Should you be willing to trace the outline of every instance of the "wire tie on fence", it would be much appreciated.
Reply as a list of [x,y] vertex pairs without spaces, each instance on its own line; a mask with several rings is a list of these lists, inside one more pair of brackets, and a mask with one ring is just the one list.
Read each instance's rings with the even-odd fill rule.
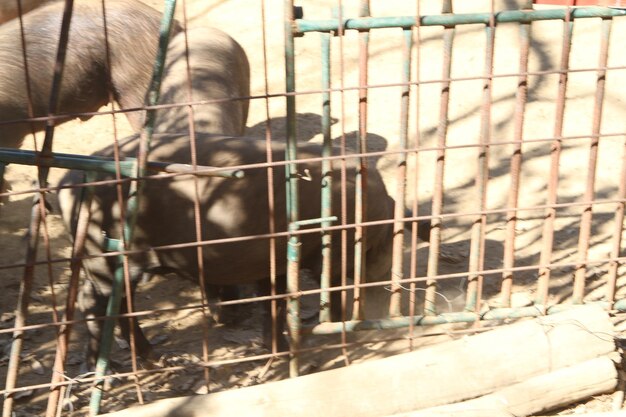
[[304,171],[304,175],[300,173],[296,173],[297,177],[301,179],[309,182],[313,180],[313,179],[308,168],[305,168]]
[[[449,299],[442,293],[435,291],[435,293],[434,294],[439,296],[445,300],[445,301],[448,305],[449,312],[453,312],[452,302],[453,301]],[[415,292],[417,291],[426,292],[426,289],[420,288],[416,288],[413,290],[404,286],[401,284],[396,284],[399,288],[405,291],[410,292]],[[391,286],[389,286],[382,287],[389,292],[392,292]]]
[[103,246],[104,251],[109,252],[114,252],[121,251],[124,249],[122,243],[123,242],[119,239],[110,238],[106,236],[106,232],[102,231],[103,237],[104,237]]
[[74,382],[75,384],[79,380],[95,374],[95,372],[87,372],[79,375],[73,378],[70,377],[63,373],[55,371],[54,372],[59,375],[63,378],[71,382],[67,385],[67,389],[64,398],[64,400],[61,406],[63,408],[67,407],[70,412],[74,412],[74,408],[72,402],[70,401],[71,393]]

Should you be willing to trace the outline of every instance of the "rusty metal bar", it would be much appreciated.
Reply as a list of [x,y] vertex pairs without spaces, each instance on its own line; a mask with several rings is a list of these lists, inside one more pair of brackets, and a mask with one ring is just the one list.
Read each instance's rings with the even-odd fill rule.
[[[345,55],[344,44],[344,38],[345,32],[341,26],[338,30],[339,72],[340,102],[340,124],[341,128],[340,143],[340,157],[339,161],[340,167],[340,222],[342,226],[348,224],[347,217],[347,165],[346,132],[345,125],[346,121],[345,106],[345,76],[344,59]],[[340,258],[340,275],[341,285],[346,287],[348,278],[348,262],[347,257],[348,235],[348,229],[342,229],[340,235],[340,245],[341,249]],[[347,321],[347,291],[343,290],[340,294],[341,304],[341,322]],[[338,21],[343,21],[343,4],[342,0],[337,0],[336,15]],[[349,355],[345,347],[342,350],[345,365],[348,366],[350,363]],[[341,341],[342,345],[347,347],[347,332],[341,331]]]
[[[449,120],[448,119],[450,92],[451,82],[442,80],[441,84],[439,118],[439,123],[437,129],[437,142],[438,146],[433,191],[431,228],[430,233],[430,246],[427,271],[427,277],[433,277],[438,274],[439,258],[441,241],[442,223],[441,215],[443,210],[444,179],[445,169],[445,153]],[[444,42],[442,79],[449,79],[451,74],[453,44],[456,31],[455,27],[445,27],[443,37]],[[436,293],[437,287],[436,280],[430,279],[427,283],[424,305],[424,315],[436,315]],[[444,0],[441,13],[453,14],[452,0]]]
[[[623,223],[624,221],[625,202],[621,202],[616,205],[615,218],[614,216],[615,227],[612,240],[610,257],[615,259],[619,257],[622,247],[622,235],[624,227]],[[618,269],[621,264],[618,260],[612,260],[609,265],[607,284],[607,293],[606,297],[609,304],[609,309],[612,309],[615,302],[616,288],[618,273]],[[618,192],[618,197],[623,199],[626,198],[626,147],[625,145],[622,156],[622,167]]]
[[[502,277],[502,283],[500,305],[504,307],[509,307],[513,282],[513,273],[508,271],[515,265],[515,250],[517,215],[517,208],[519,197],[520,176],[522,164],[522,149],[525,113],[527,100],[528,78],[524,73],[528,70],[528,59],[530,47],[531,25],[527,22],[520,24],[519,40],[520,44],[519,71],[520,75],[517,82],[516,100],[514,112],[514,132],[513,139],[515,143],[510,161],[510,174],[511,182],[508,195],[507,206],[510,210],[506,216],[506,230],[503,265],[505,270]],[[526,8],[532,8],[532,2],[527,2]]]
[[[601,129],[602,113],[604,101],[606,74],[606,70],[598,69],[597,75],[596,90],[593,117],[591,138],[589,152],[586,188],[582,200],[587,203],[581,216],[578,250],[578,255],[579,265],[577,265],[574,278],[574,288],[572,298],[573,303],[582,303],[585,291],[586,263],[590,240],[595,180],[599,141],[599,134]],[[612,25],[612,20],[602,20],[601,31],[601,38],[599,60],[599,67],[607,66],[608,57],[609,43]]]
[[[420,145],[421,134],[420,125],[420,84],[421,48],[421,32],[419,24],[421,12],[420,5],[420,1],[416,0],[416,20],[418,23],[413,29],[415,33],[415,61],[414,66],[416,75],[415,94],[415,116],[414,120],[415,124],[415,139],[413,144],[413,148],[418,149]],[[415,218],[419,213],[419,152],[413,153],[414,161],[413,179],[414,183],[413,190],[414,193],[411,214]],[[417,252],[418,222],[412,222],[411,227],[410,275],[413,277],[417,276]],[[409,305],[408,313],[411,318],[415,317],[417,300],[416,295],[416,283],[409,283]],[[409,350],[413,350],[414,346],[414,335],[415,327],[412,319],[409,328]]]
[[[196,241],[201,243],[202,239],[202,217],[200,199],[201,191],[199,186],[198,177],[194,175],[193,179],[194,191],[193,198],[194,226]],[[213,300],[210,300],[206,290],[205,267],[202,247],[196,246],[196,254],[198,270],[198,282],[200,289],[200,296],[202,304],[211,304]],[[197,159],[196,134],[194,118],[195,111],[193,106],[187,106],[188,114],[189,137],[191,164],[194,170],[197,169],[198,161]],[[210,317],[212,313],[210,307],[201,309],[204,320],[202,322],[202,331],[203,335],[202,344],[202,357],[204,361],[209,361],[209,335]],[[186,82],[187,98],[189,101],[193,100],[192,70],[190,60],[189,40],[187,35],[187,31],[184,31],[185,46]],[[210,392],[210,368],[206,367],[202,370],[207,391]],[[186,0],[182,0],[183,25],[188,28],[187,9]],[[130,296],[126,299],[130,301]]]
[[[28,315],[28,309],[34,277],[35,261],[36,261],[41,221],[46,214],[44,193],[40,191],[39,196],[36,196],[31,212],[31,220],[27,234],[26,264],[21,282],[16,309],[15,326],[19,327],[24,326]],[[65,4],[56,54],[55,66],[52,81],[48,111],[48,116],[56,113],[61,82],[65,61],[65,54],[68,42],[70,25],[73,8],[73,0],[65,0]],[[6,389],[15,388],[19,371],[20,355],[23,343],[23,335],[21,331],[14,331],[6,378]],[[46,123],[46,133],[41,155],[45,156],[51,152],[54,128],[54,120],[47,118]],[[46,185],[49,171],[48,167],[38,167],[38,184],[40,188]],[[11,417],[14,399],[9,395],[4,398],[3,417]],[[30,81],[27,77],[27,89],[29,101],[28,106],[32,116],[32,105],[30,93]],[[22,33],[21,40],[23,48],[25,44],[22,21],[20,16],[20,22]],[[24,48],[24,60],[26,61],[26,53]]]
[[[364,31],[359,34],[359,88],[359,95],[357,153],[367,153],[368,91],[366,87],[368,83],[369,31]],[[366,280],[366,261],[365,257],[366,239],[366,230],[362,227],[355,227],[354,258],[354,280],[355,284],[352,319],[363,319],[363,297],[359,285]],[[367,176],[368,162],[367,158],[359,158],[359,163],[357,167],[355,182],[355,223],[366,221],[367,205]],[[365,17],[370,15],[370,0],[361,0],[359,16]]]
[[[491,118],[494,52],[495,36],[495,15],[494,4],[492,0],[491,5],[492,18],[489,24],[485,26],[485,59],[484,68],[485,80],[483,84],[483,91],[481,115],[481,123],[479,140],[477,173],[475,181],[479,210],[483,212],[486,208],[488,180],[489,176],[489,147],[491,140]],[[486,215],[482,212],[472,224],[471,232],[466,303],[465,310],[476,312],[480,310],[480,304],[482,289],[483,275],[477,272],[483,269],[485,239]]]
[[[29,331],[39,329],[84,323],[90,321],[102,321],[108,319],[105,317],[97,317],[95,318],[67,321],[61,321],[57,323],[48,323],[25,326],[21,328],[17,328],[0,330],[0,334],[5,334],[15,330]],[[176,307],[151,310],[143,310],[138,312],[122,314],[118,314],[110,317],[115,319],[126,317],[143,317],[167,312],[193,310],[202,308],[204,306],[195,304],[182,307]],[[224,301],[216,304],[222,306],[245,304],[260,301],[265,301],[284,298],[284,295],[276,295],[274,296],[265,296],[229,301]],[[612,262],[617,262],[622,263],[626,260],[626,256],[615,258],[610,258],[594,260],[589,260],[587,264],[594,265],[600,265]],[[466,276],[466,272],[457,272],[459,273],[445,274],[434,277],[439,280],[452,279],[460,278]],[[388,281],[379,281],[381,282],[364,283],[361,285],[365,288],[387,286],[392,282]],[[410,277],[402,280],[403,284],[423,282],[429,278],[423,277]],[[626,298],[616,302],[613,310],[620,311],[626,311]],[[320,294],[322,290],[319,289],[301,290],[298,295],[304,296]],[[560,262],[552,264],[556,268],[568,268],[576,265],[576,262]],[[503,268],[480,271],[485,275],[491,275],[503,273]],[[515,271],[529,271],[536,270],[537,265],[528,265],[530,266],[515,267]],[[495,308],[489,311],[505,311],[514,312],[523,311],[523,308]],[[331,291],[342,291],[351,289],[354,285],[332,287]],[[606,302],[601,301],[595,302],[587,302],[586,304],[599,305],[606,309],[610,305]],[[538,311],[542,311],[542,306],[534,306]],[[556,305],[550,308],[562,308]],[[571,306],[563,304],[562,307]],[[13,391],[19,391],[19,388]],[[0,394],[4,392],[0,390]]]
[[[226,167],[198,167],[198,171],[194,172],[190,165],[163,163],[163,167],[150,167],[153,162],[149,162],[150,170],[165,172],[158,178],[170,178],[181,175],[220,176],[239,178],[243,178],[245,169],[262,168],[284,166],[294,162],[278,160],[276,161]],[[325,159],[336,160],[348,158],[387,156],[395,154],[408,153],[435,152],[443,148],[438,146],[411,148],[403,150],[372,151],[362,154],[355,153],[343,156],[333,156]],[[9,195],[15,196],[35,193],[41,191],[47,192],[56,191],[71,186],[48,186],[41,188],[35,188],[22,191],[7,193],[0,193],[0,198]],[[130,182],[136,180],[150,180],[151,176],[144,177],[107,180],[96,181],[93,185],[100,185]],[[447,145],[445,150],[475,148],[481,145],[475,144]],[[527,139],[523,142],[527,144],[536,144],[555,141],[553,137],[547,138]],[[573,135],[561,137],[562,142],[588,139],[590,135]],[[598,134],[598,138],[614,138],[624,136],[626,132]],[[490,143],[490,147],[505,146],[515,144],[515,141],[504,140]],[[321,157],[297,159],[296,163],[319,162],[326,158]],[[71,188],[80,188],[82,185],[72,185]],[[474,212],[463,212],[458,215],[466,215]],[[227,175],[214,175],[223,172]],[[558,207],[564,207],[568,206],[559,204]]]
[[[321,227],[289,232],[285,231],[272,234],[265,234],[219,239],[197,242],[175,244],[152,247],[151,250],[158,251],[175,250],[193,247],[198,245],[207,246],[262,239],[282,238],[286,238],[291,235],[299,235],[311,233],[320,233],[324,231],[339,231],[343,229],[352,229],[357,225],[353,224],[347,224],[345,225],[330,226],[326,229]],[[483,212],[446,213],[439,216],[443,219],[450,219],[465,216],[476,216],[481,214],[492,215],[505,213],[509,210],[505,208],[503,209],[490,209]],[[81,259],[116,256],[122,254],[131,255],[141,253],[141,250],[122,250],[114,249],[117,251],[107,253],[85,256]],[[622,198],[618,199],[609,199],[595,200],[594,205],[615,204],[619,204],[626,203],[626,199]],[[369,221],[361,224],[361,226],[368,227],[383,225],[388,224],[393,224],[394,219],[385,220]],[[570,207],[577,207],[584,206],[588,203],[582,202],[573,202],[571,203],[561,203],[553,206],[559,209]],[[72,258],[59,258],[48,261],[39,261],[33,262],[33,265],[43,265],[49,263],[69,262]],[[544,210],[551,206],[543,205],[538,206],[524,207],[518,207],[516,211],[527,211]],[[0,266],[0,270],[12,269],[26,266],[26,263],[16,263],[18,264],[4,265]],[[426,220],[432,216],[417,216],[415,217],[406,217],[404,221],[411,222]],[[524,268],[514,267],[513,271],[523,270],[527,270]],[[567,266],[567,264],[552,264],[558,267]],[[442,277],[438,274],[437,278]],[[365,282],[362,286],[366,286]],[[0,333],[4,333],[1,329]]]
[[[265,135],[266,149],[266,159],[269,164],[266,169],[267,175],[268,197],[268,213],[275,213],[275,208],[274,168],[271,164],[273,160],[271,119],[268,96],[269,92],[267,46],[267,39],[266,16],[265,11],[266,5],[265,0],[261,0],[262,40],[264,82],[266,123]],[[270,296],[276,296],[277,292],[277,269],[276,238],[269,238],[270,272]],[[277,301],[272,299],[270,308],[272,321],[272,342],[271,351],[273,355],[278,355],[278,345],[277,320],[279,319]],[[273,235],[276,232],[276,228],[274,216],[270,216],[268,220],[268,232]]]
[[[551,152],[550,175],[548,185],[548,191],[547,204],[556,204],[559,176],[559,169],[562,146],[562,138],[564,117],[566,105],[566,95],[568,83],[569,63],[572,39],[573,23],[571,19],[571,13],[567,13],[563,26],[560,69],[554,131],[554,140],[551,146]],[[540,264],[549,265],[552,255],[554,240],[554,225],[556,218],[556,209],[551,207],[546,210],[543,231],[543,244],[540,259]],[[539,268],[537,294],[535,302],[540,305],[546,306],[548,300],[551,271],[550,267]]]
[[[20,328],[25,326],[33,283],[37,248],[38,247],[39,227],[41,220],[41,216],[45,216],[45,208],[43,200],[39,200],[39,202],[33,204],[31,211],[31,222],[26,236],[28,244],[23,277],[20,287],[15,315],[13,338],[7,371],[5,390],[10,390],[15,389],[19,370],[20,354],[22,349],[24,333]],[[12,417],[13,398],[10,394],[4,397],[3,417]]]
[[[84,253],[84,247],[87,236],[87,231],[90,218],[90,209],[93,198],[94,190],[92,186],[84,189],[81,194],[76,229],[74,235],[72,251],[72,258],[70,261],[70,269],[71,273],[68,285],[68,293],[65,310],[65,320],[70,322],[73,320],[78,292],[79,280],[82,263],[81,259]],[[64,366],[68,350],[71,328],[71,324],[60,324],[57,333],[57,347],[55,359],[53,367],[53,373],[51,381],[52,387],[48,400],[46,417],[53,417],[57,415],[57,412],[62,406],[61,402],[63,385],[57,385],[64,381]],[[86,172],[85,182],[89,182],[94,180],[94,172]]]
[[[580,307],[573,305],[557,305],[550,308],[545,314],[535,307],[527,307],[515,309],[493,309],[481,316],[464,313],[445,313],[436,317],[423,316],[414,320],[427,325],[445,324],[458,322],[471,323],[478,319],[485,320],[499,320],[514,319],[526,317],[536,317],[553,314]],[[261,354],[247,357],[223,360],[215,360],[207,363],[203,362],[194,363],[189,365],[169,366],[164,368],[138,371],[139,375],[149,375],[158,373],[184,371],[200,367],[213,367],[246,362],[257,361],[271,358],[271,354]],[[389,319],[347,322],[350,330],[393,329],[405,327],[406,318]],[[308,327],[304,329],[307,334],[332,334],[332,326],[324,324],[316,328]],[[32,389],[48,389],[51,384],[47,383],[18,388],[10,392],[0,391],[0,394],[10,394]],[[95,378],[82,378],[71,381],[64,381],[61,385],[66,386],[72,384],[88,384],[93,382]],[[135,375],[131,372],[117,373],[115,378],[130,378]],[[335,349],[342,346],[328,345],[321,348],[322,349]],[[309,351],[320,350],[319,347],[304,349],[302,351]],[[398,339],[386,339],[376,340],[371,342],[396,340]],[[590,303],[604,307],[605,303]],[[453,331],[449,333],[463,333],[467,331]],[[473,328],[471,332],[478,330]],[[352,345],[358,345],[358,341]]]
[[[398,160],[396,171],[396,182],[394,215],[392,263],[391,278],[392,282],[389,312],[390,317],[396,317],[402,314],[401,307],[402,287],[396,282],[403,278],[404,226],[406,192],[407,158],[407,154],[403,153]],[[405,150],[408,146],[408,136],[410,91],[411,65],[411,59],[413,43],[413,34],[411,29],[404,29],[403,33],[402,60],[402,81],[408,83],[401,89],[401,105],[400,126],[399,147]]]

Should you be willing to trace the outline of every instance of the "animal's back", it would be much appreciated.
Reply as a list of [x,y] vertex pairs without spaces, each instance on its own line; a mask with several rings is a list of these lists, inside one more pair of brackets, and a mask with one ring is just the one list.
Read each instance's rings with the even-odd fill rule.
[[[199,132],[238,136],[243,135],[248,113],[248,98],[250,94],[250,72],[248,60],[242,47],[229,35],[217,29],[211,28],[200,27],[188,29],[185,33],[181,33],[171,40],[168,50],[168,57],[161,90],[160,104],[171,104],[204,101],[209,102],[194,107],[194,131]],[[189,111],[187,106],[158,110],[155,131],[163,133],[189,133]]]

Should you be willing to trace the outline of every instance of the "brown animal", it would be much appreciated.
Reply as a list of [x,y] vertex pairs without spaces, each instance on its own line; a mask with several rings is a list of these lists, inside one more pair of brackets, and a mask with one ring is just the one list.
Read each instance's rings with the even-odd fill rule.
[[[230,136],[241,135],[244,131],[248,112],[249,80],[249,65],[243,49],[229,36],[215,29],[197,28],[184,33],[180,33],[171,40],[163,82],[160,105],[201,100],[209,102],[194,108],[194,126],[200,137],[198,144],[203,154],[198,157],[205,160],[207,154],[212,153],[211,148],[220,146],[217,140],[205,141],[206,133],[217,133]],[[166,130],[180,132],[186,135],[156,135],[152,145],[151,160],[176,161],[189,162],[189,110],[187,106],[162,109],[157,112],[155,131],[160,132]],[[89,278],[85,283],[80,295],[79,304],[85,315],[102,315],[111,286],[110,275],[115,263],[111,258],[85,261],[85,269]],[[119,219],[113,217],[114,199],[110,200],[112,188],[98,188],[93,210],[93,216],[87,248],[88,253],[101,253],[102,236],[101,231],[107,229],[112,237],[116,236],[112,229]],[[156,265],[149,257],[141,257],[135,261],[140,271],[151,273],[158,265],[161,271],[175,269],[183,275],[193,276],[194,272],[187,259],[178,267],[168,262]],[[63,190],[58,194],[65,223],[71,226],[76,217],[74,211],[79,190]],[[169,194],[167,205],[186,207],[190,201],[193,183],[187,178],[181,183],[179,179],[171,181],[175,188],[182,184],[183,195]],[[93,366],[97,349],[100,329],[97,322],[89,325],[92,338],[89,346],[88,365]],[[145,188],[142,206],[152,204],[152,199],[168,191],[153,185]],[[176,235],[180,232],[178,239],[187,239],[189,230],[184,231],[189,220],[186,213],[169,233]],[[139,216],[143,219],[137,229],[137,238],[143,242],[141,228],[150,234],[153,224],[142,210]],[[136,155],[136,139],[131,139],[124,145],[122,152],[127,155]],[[140,351],[146,354],[150,349],[141,332],[137,338]],[[79,173],[73,173],[66,177],[61,183],[76,183],[82,181]],[[191,83],[187,82],[187,64],[186,39],[189,47],[189,63],[191,70]],[[211,293],[219,292],[228,287],[209,284]],[[110,147],[99,153],[105,155],[113,155]],[[122,329],[127,334],[127,323],[122,321]],[[242,96],[242,100],[228,101]],[[227,281],[223,284],[235,284],[239,283]]]
[[[71,23],[64,70],[56,114],[94,112],[109,102],[111,90],[114,100],[124,109],[140,107],[144,104],[146,92],[151,78],[157,47],[161,13],[136,0],[106,0],[107,37],[110,61],[108,63],[101,1],[76,0]],[[23,17],[29,77],[27,81],[19,20],[15,19],[0,26],[0,146],[16,148],[21,146],[24,136],[34,130],[42,130],[45,126],[44,122],[31,123],[27,122],[1,123],[29,117],[27,85],[30,85],[33,115],[37,117],[47,116],[63,11],[64,2],[53,2],[28,13]],[[133,128],[140,130],[143,122],[143,112],[131,112],[127,114]],[[74,116],[69,115],[56,123],[71,120]],[[110,86],[108,82],[107,65],[110,69]],[[180,28],[176,23],[174,33],[180,32]]]
[[[195,131],[233,136],[243,136],[248,113],[250,86],[250,68],[245,52],[235,40],[222,31],[212,28],[199,27],[187,29],[188,57],[184,32],[172,39],[168,48],[168,58],[161,89],[160,104],[171,104],[200,101],[208,102],[194,107],[194,121]],[[155,133],[189,133],[189,110],[186,105],[157,110]],[[190,66],[191,84],[188,83],[187,62]]]
[[[269,213],[266,168],[247,169],[243,179],[198,177],[198,183],[203,240],[210,240],[267,234],[269,217],[274,216],[277,231],[285,231],[285,170],[278,166],[274,171],[275,213]],[[135,250],[196,241],[193,212],[194,180],[189,176],[147,180],[143,189],[135,231]],[[215,286],[258,283],[268,284],[270,254],[267,238],[206,246],[202,248],[205,282]],[[265,141],[251,138],[227,138],[203,134],[197,140],[198,161],[204,165],[222,167],[266,162]],[[115,257],[97,257],[84,260],[87,277],[80,295],[80,308],[87,317],[104,316],[115,266]],[[116,199],[116,190],[114,185],[96,188],[86,250],[91,255],[102,253],[103,231],[110,237],[119,238],[119,206]],[[195,247],[156,251],[156,262],[146,252],[133,256],[131,262],[135,274],[157,268],[196,280],[199,273]],[[389,278],[392,225],[368,227],[366,254],[368,281]],[[300,181],[300,211],[302,219],[320,218],[320,183],[322,179],[320,162],[300,164],[298,170],[307,173],[313,181]],[[152,160],[189,163],[189,138],[185,135],[159,134],[153,140]],[[387,195],[382,179],[375,168],[368,172],[368,192],[377,198],[369,200],[367,220],[391,219],[394,201]],[[302,235],[301,267],[319,271],[321,240],[319,233]],[[72,224],[79,190],[66,189],[60,192],[61,209],[65,223]],[[87,357],[90,362],[95,359],[101,329],[99,320],[90,323],[91,338]],[[277,239],[277,273],[284,286],[286,238]],[[321,147],[317,144],[307,143],[299,146],[299,158],[320,157]],[[340,268],[340,233],[334,233],[333,268],[336,278]],[[150,356],[151,346],[139,330],[135,336],[139,355]],[[366,294],[369,302],[383,307],[386,291],[369,289]],[[341,187],[338,180],[333,182],[333,213],[339,216]],[[348,165],[347,196],[354,196],[354,174],[355,164],[353,160]],[[135,155],[138,139],[131,138],[121,146],[123,155]],[[273,160],[283,160],[285,151],[283,144],[273,143]],[[353,222],[354,206],[353,199],[348,198],[348,222]],[[74,175],[65,178],[62,184],[78,183],[81,177]],[[121,320],[123,334],[128,338],[128,324]],[[353,231],[349,231],[348,249],[352,247]],[[112,148],[107,148],[98,155],[112,155]],[[266,324],[266,337],[270,331]]]

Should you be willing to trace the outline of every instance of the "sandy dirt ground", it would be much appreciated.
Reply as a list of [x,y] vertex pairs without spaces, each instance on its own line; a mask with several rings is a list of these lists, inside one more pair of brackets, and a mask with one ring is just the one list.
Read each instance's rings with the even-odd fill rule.
[[[260,1],[243,0],[180,0],[177,16],[182,20],[181,6],[186,3],[189,27],[212,26],[226,31],[242,44],[252,64],[252,96],[284,93],[283,29],[281,0],[266,0],[267,46],[263,47]],[[452,82],[447,145],[457,147],[446,152],[444,213],[474,212],[480,207],[475,184],[478,150],[463,146],[479,143],[482,80]],[[529,207],[546,204],[551,142],[531,141],[553,137],[558,83],[557,74],[528,76],[528,98],[523,127],[524,138],[520,206]],[[596,71],[579,71],[570,73],[563,135],[581,138],[564,142],[557,197],[560,203],[581,201],[585,190],[596,85]],[[429,81],[441,79],[443,53],[442,28],[422,28],[419,64],[412,67],[412,79],[425,82],[411,91],[409,141],[426,149],[437,146],[441,84]],[[596,200],[619,199],[618,189],[624,157],[626,68],[608,71],[601,127],[602,134],[616,134],[600,139],[595,191]],[[489,149],[488,209],[505,209],[511,184],[510,164],[514,131],[517,76],[494,78],[492,105],[492,145]],[[172,365],[192,364],[202,356],[202,314],[198,311],[186,310],[152,315],[141,321],[148,337]],[[408,350],[405,331],[391,333],[365,333],[349,336],[348,341],[371,341],[343,351],[339,348],[309,353],[301,359],[306,374]],[[268,353],[262,345],[258,306],[243,306],[237,313],[235,324],[215,326],[211,329],[209,359],[222,360]],[[401,88],[387,87],[369,90],[368,145],[371,151],[399,149]],[[23,193],[10,196],[0,215],[0,251],[3,265],[17,264],[23,259],[31,196]],[[112,116],[102,115],[85,122],[72,122],[57,127],[54,151],[88,154],[112,142],[114,130]],[[384,29],[371,34],[369,81],[372,85],[400,83],[402,73],[402,30]],[[262,360],[211,368],[211,392],[286,378],[286,362]],[[196,284],[167,276],[159,276],[139,288],[136,309],[162,309],[200,302]],[[51,269],[38,267],[29,323],[51,323],[53,299],[63,306],[69,272],[67,263],[54,263]],[[55,349],[54,334],[49,328],[27,332],[19,386],[49,382]],[[467,272],[472,215],[444,219],[439,274]],[[470,25],[457,28],[453,57],[452,78],[465,78],[483,75],[485,35],[482,26]],[[186,372],[160,374],[140,379],[144,401],[207,392],[201,369],[191,368]],[[409,208],[416,199],[422,214],[430,213],[434,182],[436,152],[427,150],[409,158],[406,204]],[[529,67],[531,72],[556,70],[559,66],[562,28],[561,22],[534,22]],[[515,266],[538,265],[542,242],[543,209],[520,211],[516,231]],[[311,33],[296,41],[296,91],[320,90],[320,36]],[[333,38],[332,84],[334,88],[358,86],[358,34],[349,32],[343,40]],[[264,138],[268,122],[277,141],[285,135],[285,98],[252,99],[247,135]],[[575,23],[570,68],[579,70],[597,67],[601,21],[589,18]],[[552,262],[576,261],[581,207],[558,209]],[[354,144],[358,125],[358,96],[355,90],[332,95],[333,138]],[[497,26],[494,75],[517,74],[519,62],[519,32],[516,24],[504,24]],[[596,261],[610,257],[616,203],[594,205],[590,257]],[[299,141],[321,141],[321,98],[318,93],[297,97]],[[501,269],[506,225],[504,213],[487,216],[485,269]],[[11,328],[22,268],[1,269],[0,329]],[[51,259],[70,256],[70,238],[55,210],[47,217]],[[441,283],[438,303],[440,311],[462,311],[465,301],[465,279]],[[116,380],[103,403],[103,411],[112,411],[138,403],[134,385]],[[537,268],[515,273],[513,305],[523,306],[535,299]],[[571,295],[573,266],[553,270],[549,303],[567,302]],[[20,394],[16,407],[16,416],[43,415],[48,391],[41,389]],[[626,66],[622,40],[626,37],[626,20],[616,19],[612,27],[609,67]],[[605,294],[608,262],[589,266],[587,300],[602,300]],[[415,3],[399,0],[372,1],[373,16],[415,15]],[[36,173],[32,167],[10,166],[7,176],[15,193],[31,189]],[[397,153],[371,159],[381,172],[392,196],[397,184]],[[66,415],[85,415],[89,396],[88,387],[74,387],[68,396]],[[79,375],[85,329],[77,325],[68,363],[68,377]],[[306,18],[330,18],[336,0],[302,1]],[[485,308],[497,305],[502,274],[487,274],[483,294]],[[610,410],[610,400],[606,395],[559,413]],[[0,333],[0,386],[4,385],[11,336]],[[119,372],[131,370],[129,350],[120,345],[112,354]],[[488,11],[487,0],[455,3],[456,12]],[[429,245],[420,242],[416,255],[418,261],[417,276],[425,276]],[[445,335],[419,339],[416,345],[456,336],[447,328],[417,330]],[[340,337],[311,338],[305,342],[307,347],[340,343]],[[422,1],[422,14],[438,14],[441,6],[439,1]],[[117,133],[121,138],[132,132],[122,115],[115,118]],[[344,15],[357,16],[357,1],[344,1]],[[315,317],[315,300],[305,300],[304,316]],[[64,174],[62,169],[51,170],[52,185]],[[39,258],[46,259],[46,245],[42,240]],[[498,7],[514,7],[514,1],[502,1]],[[27,137],[25,148],[32,149],[34,141]],[[159,9],[161,1],[144,0]],[[267,57],[268,73],[264,73],[264,53]],[[405,250],[407,272],[411,254]],[[617,294],[625,292],[620,279]],[[55,194],[49,197],[55,207]]]

